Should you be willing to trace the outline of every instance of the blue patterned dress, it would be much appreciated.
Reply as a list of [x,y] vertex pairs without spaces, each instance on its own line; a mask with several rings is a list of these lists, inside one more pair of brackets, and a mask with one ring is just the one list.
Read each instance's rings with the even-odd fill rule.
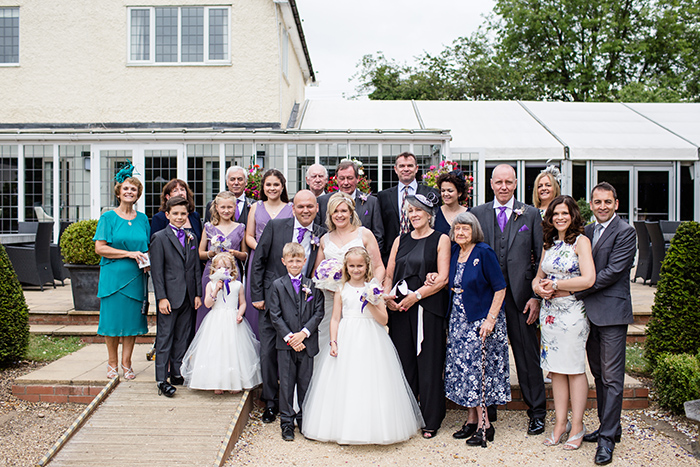
[[[445,392],[448,399],[464,407],[476,407],[482,404],[482,385],[485,382],[485,405],[503,405],[511,400],[511,393],[506,319],[504,310],[500,310],[493,332],[485,339],[486,353],[484,373],[485,378],[482,383],[482,344],[479,332],[493,299],[494,293],[506,287],[496,256],[492,249],[484,243],[478,243],[474,248],[467,261],[461,263],[457,261],[459,247],[454,245],[450,273],[450,286],[453,291],[463,289],[463,293],[452,293],[452,299],[446,357],[445,378]],[[485,316],[470,321],[470,316]]]
[[[543,370],[563,374],[580,374],[585,372],[585,364],[586,354],[585,349],[590,327],[582,300],[577,300],[573,294],[549,300],[543,300],[540,312],[541,340],[541,366]],[[581,276],[578,256],[574,250],[578,237],[574,244],[569,244],[557,239],[553,246],[545,251],[541,266],[547,278],[552,279],[562,280]]]

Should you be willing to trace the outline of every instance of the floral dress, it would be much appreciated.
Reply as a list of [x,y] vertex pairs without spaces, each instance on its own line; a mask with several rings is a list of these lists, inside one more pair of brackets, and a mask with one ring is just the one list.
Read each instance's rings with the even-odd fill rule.
[[[585,348],[590,328],[589,322],[586,315],[583,301],[576,299],[574,294],[548,300],[543,300],[540,312],[541,340],[541,366],[543,370],[563,374],[580,374],[585,372],[585,363],[586,355]],[[574,244],[569,244],[557,239],[553,246],[545,251],[541,266],[547,278],[552,279],[562,280],[580,276],[579,259],[575,251],[577,239]]]

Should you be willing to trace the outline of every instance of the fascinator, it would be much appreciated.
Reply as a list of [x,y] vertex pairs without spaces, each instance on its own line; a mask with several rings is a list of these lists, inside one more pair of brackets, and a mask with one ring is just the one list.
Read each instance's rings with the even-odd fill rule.
[[122,166],[121,168],[114,177],[114,180],[118,183],[122,183],[128,178],[132,177],[134,172],[135,168],[131,162],[131,161],[127,160]]
[[553,178],[557,181],[557,183],[561,184],[562,175],[559,169],[559,168],[554,165],[550,165],[545,168],[545,169],[540,172],[543,173],[547,173],[551,174]]

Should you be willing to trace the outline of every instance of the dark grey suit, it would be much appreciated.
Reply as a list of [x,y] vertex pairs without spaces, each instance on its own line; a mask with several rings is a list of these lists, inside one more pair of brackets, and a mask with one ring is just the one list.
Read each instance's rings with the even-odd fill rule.
[[[592,253],[596,271],[596,280],[593,287],[575,294],[578,299],[583,299],[591,328],[587,344],[588,361],[596,383],[597,408],[600,425],[598,445],[614,450],[614,436],[621,434],[620,418],[623,395],[627,325],[633,322],[632,305],[630,291],[630,272],[636,251],[636,233],[634,228],[622,220],[619,216],[615,216],[592,249]],[[596,223],[588,225],[585,229],[586,236],[592,240]]]
[[184,249],[171,227],[168,226],[152,235],[149,252],[151,260],[151,273],[156,301],[167,298],[171,307],[171,313],[167,315],[157,312],[157,321],[155,378],[157,382],[163,382],[167,380],[169,362],[171,376],[180,376],[180,367],[186,350],[192,324],[192,315],[194,311],[194,298],[202,296],[201,281],[201,269],[196,238],[192,240],[187,239]]
[[[400,217],[398,201],[398,193],[399,185],[396,185],[380,192],[377,195],[382,218],[384,223],[384,236],[383,241],[380,245],[380,250],[382,254],[382,259],[386,267],[393,243],[400,233]],[[426,195],[431,192],[435,194],[439,199],[440,195],[438,191],[434,188],[418,183],[416,193]]]
[[[355,196],[356,205],[355,210],[363,226],[371,231],[377,240],[380,251],[382,251],[385,232],[384,231],[384,225],[378,199],[371,195],[366,195],[366,200],[362,199],[364,195],[360,191],[356,189]],[[327,193],[318,197],[319,210],[316,217],[316,223],[326,227],[327,208],[329,199],[334,193]]]
[[[286,268],[281,261],[284,244],[291,242],[295,236],[294,227],[294,217],[283,219],[272,219],[266,225],[257,246],[250,273],[251,297],[252,302],[265,301],[265,310],[260,311],[258,317],[259,326],[261,369],[263,381],[261,399],[266,402],[268,407],[274,407],[278,398],[279,387],[278,382],[278,370],[276,344],[276,332],[271,320],[269,310],[272,285],[275,280],[287,274]],[[311,277],[319,246],[312,246],[310,255],[307,259],[307,277]],[[313,223],[313,235],[320,238],[327,230]]]
[[[528,406],[528,417],[533,418],[544,418],[546,414],[546,398],[539,357],[539,343],[536,332],[537,323],[527,324],[528,315],[523,313],[528,300],[534,297],[531,284],[540,261],[543,245],[543,236],[540,215],[538,209],[514,200],[513,211],[502,234],[498,226],[493,201],[473,208],[471,211],[478,219],[484,232],[485,242],[494,249],[507,284],[506,296],[504,301],[508,336],[513,350],[518,378],[524,400]],[[515,213],[521,210],[522,214]]]
[[[313,372],[313,357],[319,353],[318,327],[324,315],[324,295],[320,290],[316,290],[312,280],[308,278],[302,278],[302,285],[298,294],[294,290],[289,273],[273,281],[271,289],[269,309],[270,317],[276,332],[276,343],[280,388],[279,404],[281,424],[292,426],[295,418],[299,426],[303,425],[301,409],[296,414],[293,407],[295,386],[297,390],[298,406],[302,406]],[[305,327],[311,335],[304,341],[305,349],[297,353],[284,341],[284,337],[292,333],[300,332]],[[309,294],[303,291],[304,285],[309,289]]]

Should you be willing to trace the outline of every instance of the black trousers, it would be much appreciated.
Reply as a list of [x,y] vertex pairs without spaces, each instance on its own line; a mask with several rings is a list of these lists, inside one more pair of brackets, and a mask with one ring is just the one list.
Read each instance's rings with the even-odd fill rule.
[[527,413],[529,418],[544,418],[546,414],[546,397],[543,377],[540,365],[540,351],[539,342],[536,331],[537,327],[536,322],[528,326],[527,321],[528,314],[524,314],[516,305],[511,290],[506,289],[505,307],[508,337],[513,351],[518,379],[523,399],[528,407]]
[[[279,406],[281,426],[292,426],[296,418],[298,426],[302,426],[302,407],[312,376],[314,359],[308,355],[307,351],[298,352],[291,350],[278,350],[278,355],[279,381],[280,385]],[[293,405],[295,390],[295,386],[299,408],[299,412],[295,412]]]
[[180,370],[184,355],[188,347],[188,340],[192,325],[192,317],[194,310],[187,294],[180,308],[172,309],[170,314],[163,314],[157,311],[157,320],[155,366],[155,378],[157,382],[163,382],[167,380],[169,374],[177,377],[181,376]]
[[597,405],[597,410],[600,423],[598,445],[607,447],[613,451],[615,445],[614,436],[621,434],[620,416],[622,408],[625,366],[627,325],[599,326],[590,323],[590,331],[586,346],[589,364],[596,385]]
[[260,352],[262,385],[261,400],[265,402],[266,407],[278,407],[278,402],[279,387],[278,378],[278,356],[276,346],[276,342],[277,334],[269,316],[269,311],[262,312],[260,309],[258,319],[260,343]]
[[446,334],[445,319],[425,310],[423,314],[423,326],[424,336],[421,353],[417,356],[417,333],[418,307],[414,306],[406,312],[389,311],[389,333],[400,358],[404,373],[415,397],[418,399],[427,430],[435,430],[439,429],[446,412],[443,375],[446,350]]

